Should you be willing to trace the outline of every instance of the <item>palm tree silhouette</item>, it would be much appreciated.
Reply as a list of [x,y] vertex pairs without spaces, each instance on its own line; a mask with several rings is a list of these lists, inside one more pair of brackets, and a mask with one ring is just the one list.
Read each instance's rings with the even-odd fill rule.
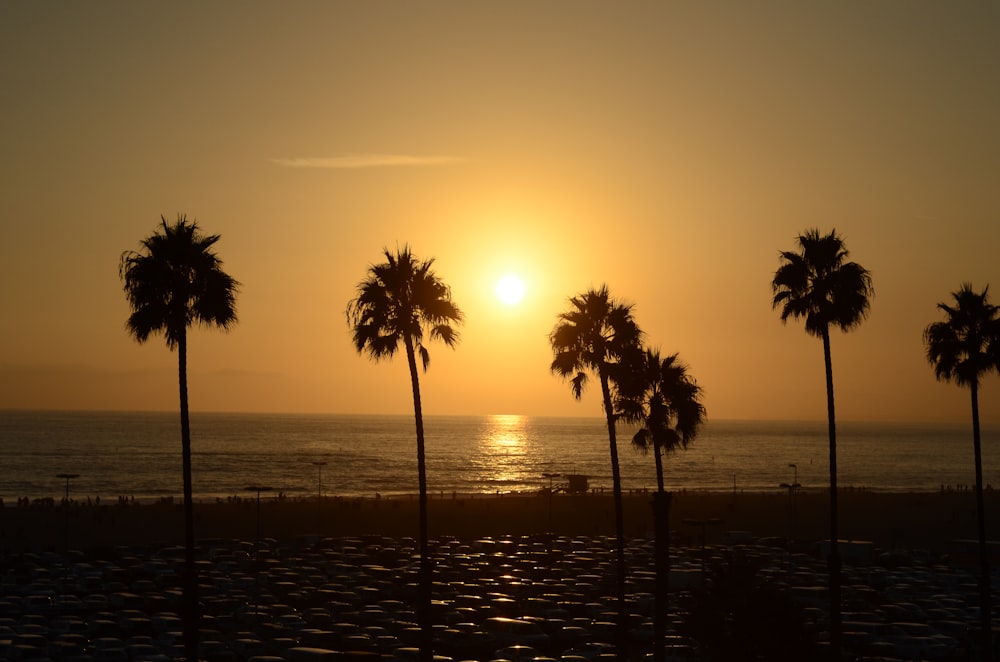
[[549,339],[554,353],[550,371],[564,378],[569,378],[574,396],[580,400],[590,372],[599,378],[609,437],[616,525],[618,614],[619,641],[618,654],[621,660],[626,654],[627,606],[625,602],[626,571],[624,549],[624,531],[621,483],[615,424],[616,418],[612,397],[612,384],[617,390],[617,379],[635,359],[640,350],[641,332],[632,315],[632,307],[612,299],[606,286],[600,286],[570,299],[571,309],[559,315]]
[[981,573],[979,582],[980,596],[980,624],[984,659],[992,659],[990,567],[986,539],[982,481],[982,467],[978,391],[981,378],[992,371],[1000,371],[1000,307],[989,303],[987,285],[981,293],[974,292],[970,283],[964,283],[958,291],[952,293],[955,305],[940,303],[936,306],[945,313],[945,320],[929,324],[923,332],[927,359],[933,365],[937,379],[970,387],[971,400],[975,470],[975,488]]
[[420,565],[418,617],[421,631],[420,656],[422,662],[430,662],[433,657],[433,642],[431,616],[431,589],[432,573],[428,538],[427,495],[422,410],[416,356],[420,356],[422,367],[426,371],[431,357],[423,343],[425,330],[430,339],[439,339],[452,348],[460,338],[454,326],[462,321],[464,315],[452,301],[450,289],[432,270],[433,259],[419,262],[405,245],[396,255],[384,248],[386,262],[369,267],[367,277],[357,285],[357,296],[347,304],[346,317],[352,331],[353,343],[359,354],[366,353],[374,361],[391,358],[402,343],[406,353],[411,381],[416,429],[419,495],[419,531]]
[[622,420],[640,425],[632,438],[633,446],[645,453],[652,450],[655,461],[657,488],[653,504],[655,528],[656,608],[654,615],[654,661],[661,662],[665,659],[664,645],[666,632],[669,570],[670,530],[669,517],[672,494],[664,489],[662,454],[685,448],[695,439],[707,413],[701,402],[702,391],[676,353],[661,359],[659,350],[645,349],[637,363],[624,375],[621,393],[617,406]]
[[830,583],[831,653],[834,659],[839,659],[841,647],[840,568],[838,511],[835,406],[829,331],[831,324],[849,332],[867,317],[873,292],[871,274],[857,263],[846,261],[849,254],[842,239],[835,230],[824,236],[815,228],[798,237],[799,252],[784,251],[780,253],[782,263],[772,280],[773,308],[781,308],[781,321],[785,322],[790,318],[805,318],[805,330],[811,335],[820,337],[823,342],[826,382],[829,441],[830,501],[830,548],[829,561]]
[[185,579],[183,587],[185,655],[190,662],[197,660],[198,637],[197,626],[197,581],[194,554],[194,524],[191,467],[191,447],[186,366],[187,358],[187,329],[194,323],[230,329],[237,321],[235,301],[239,283],[223,271],[221,261],[212,249],[221,236],[202,234],[195,221],[188,222],[184,215],[179,215],[175,223],[169,224],[161,215],[161,228],[141,241],[143,252],[127,251],[120,256],[119,275],[132,311],[126,323],[127,331],[141,344],[152,335],[163,332],[169,350],[177,349],[179,382],[184,503],[185,549]]
[[638,363],[627,376],[627,381],[637,380],[624,388],[617,405],[623,421],[640,424],[632,439],[633,446],[642,452],[654,452],[658,492],[664,492],[662,455],[678,449],[685,449],[696,437],[705,419],[705,409],[701,402],[702,389],[688,373],[688,369],[676,353],[661,359],[659,351],[645,348]]

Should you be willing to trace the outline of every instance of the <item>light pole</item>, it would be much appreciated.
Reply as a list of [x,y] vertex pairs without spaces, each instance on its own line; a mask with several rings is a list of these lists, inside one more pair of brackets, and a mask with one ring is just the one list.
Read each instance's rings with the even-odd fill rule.
[[65,479],[65,492],[64,503],[68,504],[69,500],[69,481],[72,479],[78,478],[80,474],[74,473],[61,473],[56,475],[57,478]]
[[789,506],[790,510],[794,510],[793,503],[793,495],[801,486],[798,481],[797,476],[797,464],[789,462],[788,467],[794,469],[793,479],[793,483],[782,483],[778,486],[788,490],[789,498]]
[[794,522],[795,518],[794,497],[795,494],[801,486],[798,481],[797,476],[797,464],[789,462],[788,467],[793,469],[793,483],[782,483],[778,486],[788,490],[789,504],[789,539],[794,538]]
[[321,502],[322,496],[322,468],[327,465],[327,461],[313,461],[310,463],[317,467],[318,471],[318,479],[317,496],[318,502]]
[[318,475],[317,498],[317,534],[322,527],[322,468],[328,463],[325,461],[317,460],[310,463],[317,467]]
[[562,476],[558,473],[554,473],[546,472],[541,475],[545,478],[548,478],[549,482],[548,494],[549,516],[548,528],[550,534],[552,531],[552,526],[553,514],[552,510],[553,502],[553,479]]
[[61,473],[56,475],[57,478],[65,479],[65,494],[63,502],[64,514],[64,544],[67,551],[69,550],[69,481],[80,476],[76,473]]
[[256,527],[255,550],[255,557],[259,560],[260,523],[260,503],[261,493],[264,492],[270,491],[273,489],[267,486],[251,485],[245,488],[246,491],[256,492]]

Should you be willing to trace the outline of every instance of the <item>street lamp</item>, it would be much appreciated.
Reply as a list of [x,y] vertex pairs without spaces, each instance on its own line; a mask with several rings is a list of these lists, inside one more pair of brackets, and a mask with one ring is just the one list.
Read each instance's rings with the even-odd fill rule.
[[65,495],[63,503],[64,509],[64,539],[65,549],[69,551],[69,481],[80,476],[76,473],[61,473],[56,475],[57,478],[65,479]]
[[789,462],[788,467],[793,469],[793,483],[781,483],[778,487],[787,488],[789,500],[788,506],[789,510],[789,539],[794,538],[794,522],[795,518],[794,495],[801,486],[797,478],[797,464]]
[[57,478],[65,479],[65,495],[64,499],[65,503],[69,503],[69,481],[72,479],[78,478],[80,474],[74,473],[61,473],[56,475]]
[[778,486],[788,490],[789,498],[789,508],[793,509],[793,495],[801,486],[798,481],[797,476],[797,464],[789,462],[788,467],[794,469],[793,479],[793,483],[782,483]]
[[313,461],[310,463],[317,467],[318,471],[318,479],[317,496],[318,502],[321,502],[322,494],[322,468],[327,465],[327,461]]
[[317,534],[322,528],[322,468],[328,463],[325,461],[317,460],[310,463],[317,467],[318,473],[317,500]]
[[553,513],[552,509],[553,503],[553,479],[562,476],[558,473],[554,473],[546,472],[541,475],[545,478],[548,478],[549,482],[548,494],[549,516],[548,528],[550,533],[552,532],[552,527]]
[[255,550],[255,557],[259,559],[260,522],[260,501],[261,493],[271,491],[273,488],[267,486],[251,485],[244,488],[246,491],[256,492],[256,527]]

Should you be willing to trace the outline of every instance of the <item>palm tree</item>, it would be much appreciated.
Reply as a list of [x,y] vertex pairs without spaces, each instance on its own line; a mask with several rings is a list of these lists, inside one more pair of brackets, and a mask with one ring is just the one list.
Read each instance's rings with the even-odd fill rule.
[[433,259],[420,262],[405,245],[396,255],[384,248],[386,262],[369,267],[367,277],[357,285],[357,296],[347,304],[346,316],[353,335],[353,343],[359,354],[366,353],[374,361],[391,358],[402,343],[406,353],[411,380],[416,430],[419,495],[419,531],[420,565],[418,617],[421,630],[420,655],[422,662],[430,662],[433,656],[431,612],[431,587],[432,575],[428,538],[427,513],[427,495],[422,410],[416,357],[419,353],[423,369],[427,369],[431,357],[423,343],[425,331],[430,339],[437,339],[454,348],[460,338],[454,326],[462,321],[463,315],[451,298],[450,288],[432,271]]
[[197,661],[197,580],[194,559],[194,526],[191,465],[191,447],[186,366],[187,358],[187,329],[194,323],[230,329],[237,321],[235,301],[240,284],[223,271],[221,261],[212,249],[221,236],[202,234],[195,221],[188,222],[184,215],[179,215],[175,223],[169,224],[161,215],[161,228],[141,241],[143,252],[127,251],[120,256],[119,275],[132,311],[126,323],[127,331],[141,344],[152,335],[162,333],[170,350],[177,349],[178,355],[185,535],[185,579],[183,589],[185,654],[189,661]]
[[662,359],[658,350],[645,349],[638,364],[628,377],[637,381],[622,391],[624,397],[619,399],[618,404],[622,419],[640,425],[632,439],[633,446],[643,452],[654,451],[658,492],[664,492],[662,454],[679,449],[685,449],[696,437],[705,419],[705,409],[701,402],[702,389],[688,373],[688,368],[675,353]]
[[638,362],[627,375],[625,392],[618,402],[618,408],[622,419],[640,425],[632,438],[633,446],[645,453],[652,450],[655,460],[657,491],[654,497],[656,592],[656,611],[654,615],[654,661],[661,662],[666,658],[664,649],[669,583],[669,516],[672,494],[664,489],[662,454],[685,448],[695,439],[705,419],[705,409],[701,402],[701,389],[687,371],[687,366],[680,361],[676,353],[662,359],[658,350],[645,349]]
[[990,569],[986,537],[982,482],[982,468],[978,392],[981,378],[992,371],[1000,371],[1000,307],[988,302],[988,286],[980,293],[975,292],[970,283],[964,283],[959,291],[953,293],[954,307],[941,302],[937,306],[945,315],[945,320],[929,324],[923,332],[927,358],[934,368],[937,379],[945,381],[955,381],[958,385],[970,387],[971,397],[975,471],[975,487],[981,572],[979,585],[980,591],[980,624],[985,659],[992,659]]
[[815,228],[798,237],[799,252],[783,251],[780,255],[782,262],[772,280],[773,308],[781,308],[781,321],[785,322],[790,318],[804,318],[807,333],[821,338],[823,342],[826,383],[829,439],[830,503],[830,552],[829,556],[830,586],[831,650],[834,659],[839,659],[841,642],[840,565],[838,522],[836,435],[833,380],[829,328],[835,326],[846,332],[859,325],[867,316],[873,291],[870,273],[858,264],[847,260],[849,254],[842,239],[835,230],[824,236]]
[[624,367],[630,365],[640,350],[641,332],[632,315],[632,306],[621,303],[612,298],[606,286],[600,286],[570,299],[571,309],[561,314],[549,338],[554,355],[550,370],[561,377],[570,379],[573,394],[579,400],[588,381],[588,372],[595,374],[599,380],[609,436],[616,526],[617,558],[617,583],[619,610],[619,657],[624,660],[628,616],[625,600],[626,571],[625,566],[623,509],[615,424],[616,418],[612,397],[612,385],[617,389],[616,375],[622,374]]

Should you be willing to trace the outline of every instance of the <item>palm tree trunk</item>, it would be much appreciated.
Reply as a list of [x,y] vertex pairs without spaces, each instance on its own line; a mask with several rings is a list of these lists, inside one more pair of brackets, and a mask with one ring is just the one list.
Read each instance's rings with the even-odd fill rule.
[[623,503],[620,470],[616,438],[615,421],[609,383],[606,375],[602,373],[601,378],[602,392],[608,428],[611,460],[616,533],[617,576],[616,580],[618,605],[618,658],[624,662],[627,658],[627,636],[628,612],[625,598],[626,590],[626,577]]
[[665,489],[664,485],[663,474],[662,449],[662,444],[655,439],[653,440],[653,449],[655,461],[655,465],[657,484],[657,490],[659,493],[663,493]]
[[970,388],[971,393],[975,470],[975,484],[977,515],[977,522],[980,562],[980,577],[979,581],[980,603],[980,619],[982,654],[982,660],[993,660],[991,621],[991,577],[985,525],[984,502],[983,498],[981,444],[978,399],[978,383],[973,381]]
[[420,630],[419,658],[421,662],[433,662],[433,632],[431,618],[431,595],[432,573],[429,549],[428,520],[428,500],[426,476],[424,437],[419,381],[414,348],[411,338],[407,335],[405,342],[413,396],[417,444],[418,481],[419,497],[419,533],[420,565],[418,583],[418,596],[417,613]]
[[831,660],[840,660],[842,619],[840,606],[841,582],[840,574],[841,562],[839,550],[837,468],[836,445],[836,432],[834,394],[829,328],[824,326],[822,337],[823,341],[826,381],[829,439],[830,505],[830,530],[829,577],[830,631]]
[[180,408],[182,447],[182,462],[184,510],[185,556],[184,577],[182,589],[183,617],[183,634],[185,653],[188,662],[198,662],[198,644],[197,581],[195,555],[191,447],[186,368],[187,353],[185,328],[179,335],[178,346],[178,361]]
[[666,652],[664,647],[668,614],[669,584],[670,563],[669,559],[670,539],[669,516],[672,494],[664,491],[662,451],[662,444],[654,437],[653,446],[657,484],[657,492],[654,496],[654,560],[656,577],[655,581],[654,644],[654,662],[664,662]]
[[654,542],[655,570],[656,575],[655,584],[656,591],[655,600],[654,625],[654,662],[663,662],[666,658],[664,645],[666,637],[668,610],[670,559],[670,536],[669,519],[672,497],[672,492],[666,492],[661,489],[655,493],[653,503],[655,538]]

